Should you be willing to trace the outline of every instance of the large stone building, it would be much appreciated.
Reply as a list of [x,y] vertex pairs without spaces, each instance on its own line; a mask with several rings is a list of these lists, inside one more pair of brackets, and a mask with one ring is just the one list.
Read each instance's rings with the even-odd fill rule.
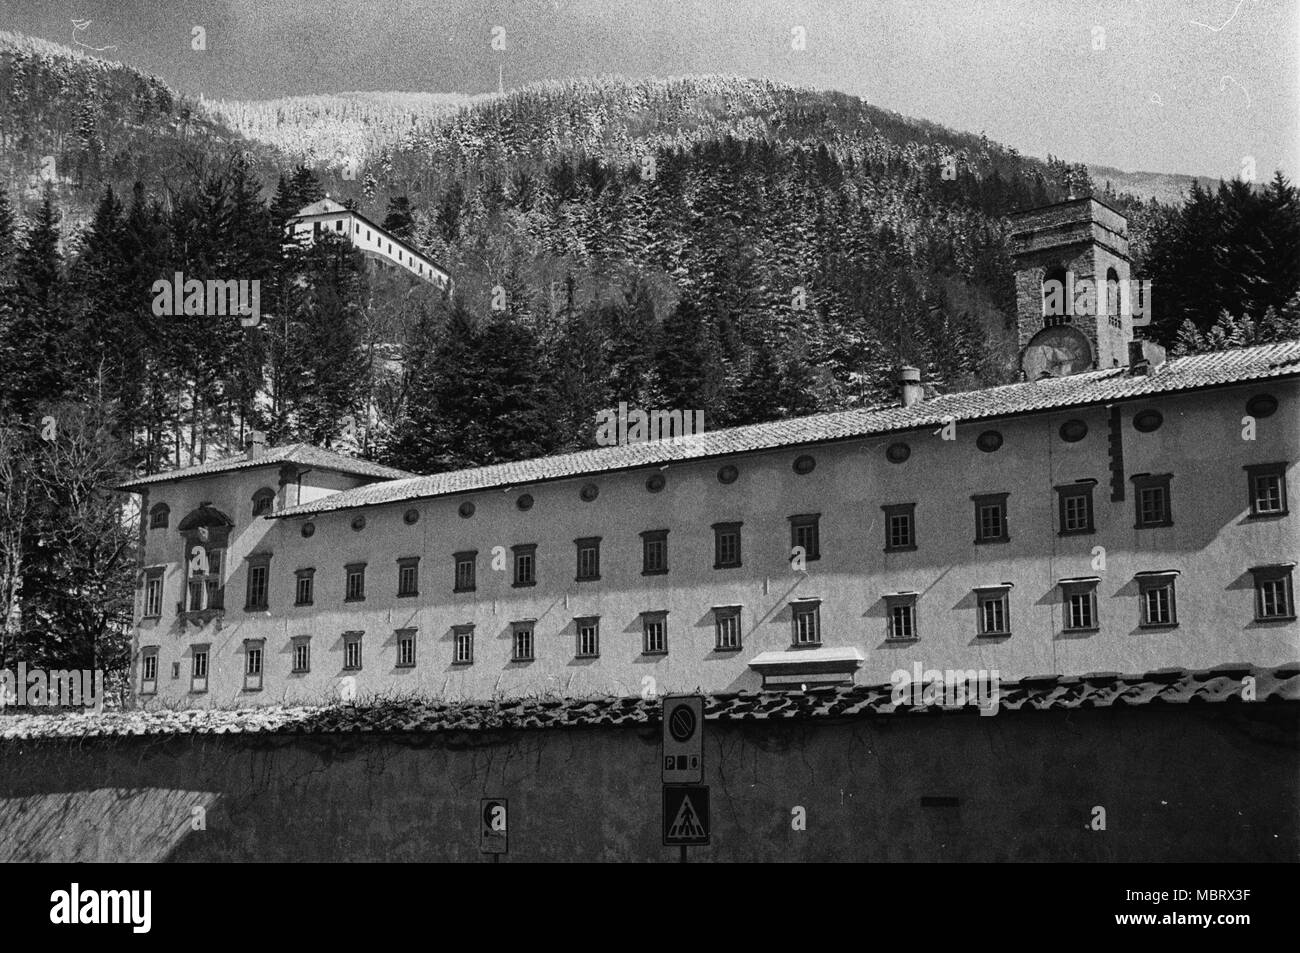
[[347,238],[367,259],[386,267],[400,269],[450,294],[453,287],[452,278],[447,271],[412,245],[386,231],[358,211],[346,207],[326,197],[301,209],[287,224],[287,231],[294,239],[310,244],[328,232]]
[[[445,698],[746,689],[790,681],[884,683],[899,669],[986,669],[1002,677],[1289,663],[1300,657],[1292,578],[1300,537],[1287,505],[1300,445],[1300,341],[1166,360],[1158,349],[1132,338],[1132,315],[1072,314],[1066,322],[1045,320],[1039,287],[1060,270],[1126,269],[1122,217],[1091,199],[1032,212],[1019,248],[1019,319],[1031,380],[979,391],[929,397],[912,369],[904,369],[897,404],[420,477],[303,446],[251,450],[243,457],[138,479],[123,488],[144,494],[143,556],[136,624],[136,686],[145,704],[264,704],[376,693],[424,693]],[[1067,324],[1071,364],[1058,377],[1031,362],[1037,337]]]

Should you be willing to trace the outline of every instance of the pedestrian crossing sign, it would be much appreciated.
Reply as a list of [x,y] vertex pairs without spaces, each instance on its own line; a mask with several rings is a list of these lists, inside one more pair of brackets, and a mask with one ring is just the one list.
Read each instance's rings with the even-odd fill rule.
[[707,845],[710,841],[709,812],[709,787],[704,785],[680,785],[663,787],[663,829],[665,846],[684,846]]

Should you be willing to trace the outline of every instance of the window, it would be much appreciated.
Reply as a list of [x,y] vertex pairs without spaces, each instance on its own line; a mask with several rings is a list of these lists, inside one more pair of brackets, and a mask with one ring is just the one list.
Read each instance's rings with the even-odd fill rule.
[[1096,590],[1099,579],[1091,577],[1061,580],[1060,585],[1063,593],[1064,631],[1093,631],[1098,629],[1098,620]]
[[467,592],[476,590],[476,559],[477,551],[462,551],[454,554],[454,592]]
[[577,637],[576,655],[580,658],[593,658],[599,656],[599,621],[598,617],[575,618]]
[[264,611],[268,609],[269,571],[270,554],[261,554],[248,557],[248,570],[246,604],[245,611]]
[[345,223],[341,220],[337,220],[335,223],[336,227],[336,231],[342,231]]
[[819,514],[804,514],[789,517],[791,529],[791,546],[792,556],[796,548],[802,548],[805,560],[819,560]]
[[157,691],[158,668],[158,646],[153,646],[142,647],[141,654],[141,677],[140,694],[153,694]]
[[741,606],[718,606],[713,609],[715,621],[716,639],[716,649],[722,651],[737,650],[741,648],[740,616]]
[[600,576],[599,559],[599,551],[600,537],[575,539],[577,554],[577,581],[590,581],[599,580]]
[[418,557],[398,558],[398,586],[397,597],[413,597],[418,595]]
[[976,587],[977,607],[977,633],[981,636],[1010,635],[1009,592],[1012,586],[1011,582],[995,585]]
[[512,547],[514,559],[514,587],[524,587],[536,585],[536,544],[520,544]]
[[1284,463],[1245,466],[1248,476],[1250,507],[1250,517],[1267,517],[1285,515],[1288,511],[1287,506]]
[[888,623],[886,636],[890,640],[913,640],[918,638],[916,603],[918,596],[913,592],[901,592],[885,596]]
[[512,623],[512,662],[532,661],[534,657],[534,624],[531,620]]
[[266,515],[272,513],[275,495],[274,491],[268,488],[262,488],[257,491],[252,498],[252,516],[254,517]]
[[1175,570],[1151,572],[1138,572],[1135,577],[1139,587],[1140,617],[1140,627],[1172,627],[1177,625],[1175,598],[1175,578],[1179,573]]
[[415,645],[416,629],[402,629],[396,631],[397,643],[397,653],[396,666],[400,668],[415,667]]
[[1007,492],[995,494],[979,494],[971,497],[974,503],[976,526],[976,536],[974,542],[978,544],[1006,542],[1010,540],[1007,513]]
[[642,613],[643,633],[643,655],[667,654],[666,612],[659,611]]
[[1106,268],[1105,297],[1100,303],[1103,311],[1108,317],[1108,323],[1113,327],[1122,328],[1120,288],[1120,281],[1115,268]]
[[231,524],[227,517],[205,503],[183,519],[178,527],[183,537],[182,563],[185,575],[182,595],[177,611],[194,613],[222,611],[224,604],[224,552]]
[[167,528],[169,524],[169,507],[163,503],[159,503],[150,509],[149,529]]
[[1097,480],[1083,480],[1072,484],[1057,486],[1060,531],[1059,536],[1094,533],[1092,492]]
[[306,673],[310,671],[310,636],[292,637],[292,673]]
[[143,618],[157,618],[161,616],[163,595],[163,568],[145,570],[145,577]]
[[794,645],[817,645],[821,643],[820,628],[820,600],[810,599],[792,602],[792,640]]
[[667,557],[667,545],[666,538],[669,530],[653,530],[640,533],[643,545],[643,566],[642,575],[664,574],[668,572]]
[[345,566],[346,579],[345,602],[364,601],[365,597],[365,563],[356,563]]
[[1255,598],[1255,621],[1291,620],[1296,617],[1292,581],[1293,562],[1254,567],[1249,570],[1254,578]]
[[729,522],[712,524],[715,535],[715,569],[741,567],[741,540],[740,529],[743,524],[739,522]]
[[916,549],[914,516],[915,503],[882,505],[885,516],[885,552],[912,550]]
[[202,693],[208,691],[209,645],[195,645],[192,650],[192,659],[191,692]]
[[314,568],[295,570],[295,606],[307,606],[313,604],[314,574]]
[[264,639],[245,639],[244,644],[245,650],[244,691],[261,691],[263,684]]
[[343,636],[344,650],[344,670],[360,670],[362,666],[362,644],[363,632],[345,632]]
[[1171,507],[1170,482],[1172,474],[1153,475],[1149,474],[1136,474],[1131,478],[1135,486],[1135,528],[1147,528],[1173,526]]
[[473,645],[474,625],[459,625],[453,627],[453,639],[454,645],[453,664],[473,664]]

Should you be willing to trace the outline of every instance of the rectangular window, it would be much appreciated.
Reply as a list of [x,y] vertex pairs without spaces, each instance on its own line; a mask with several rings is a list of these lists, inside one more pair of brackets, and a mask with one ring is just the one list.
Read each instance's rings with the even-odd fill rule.
[[414,667],[416,663],[416,657],[415,653],[416,645],[415,639],[416,629],[402,629],[396,631],[397,643],[397,653],[396,666],[400,668]]
[[140,691],[142,695],[156,693],[158,674],[158,646],[153,646],[142,647],[141,654],[141,680]]
[[530,621],[512,622],[512,662],[530,661],[534,660],[534,622]]
[[365,597],[365,562],[355,564],[348,564],[345,568],[346,575],[345,602],[364,601]]
[[1251,465],[1244,467],[1248,475],[1250,510],[1250,517],[1270,517],[1284,515],[1288,512],[1285,477],[1286,464],[1282,463]]
[[577,581],[591,581],[600,579],[599,555],[600,537],[575,539],[577,558]]
[[795,555],[797,549],[801,549],[806,561],[816,560],[820,558],[819,547],[819,520],[820,514],[802,514],[789,517],[791,532],[791,556]]
[[916,593],[897,593],[885,596],[888,622],[887,638],[891,640],[913,640],[918,638],[916,603],[918,598]]
[[739,522],[729,522],[712,524],[715,535],[715,569],[741,567],[741,528],[743,524]]
[[157,618],[161,616],[163,593],[163,568],[146,570],[145,580],[143,618]]
[[245,639],[244,644],[245,652],[244,685],[244,691],[261,691],[263,684],[264,639]]
[[1255,621],[1269,621],[1294,619],[1296,615],[1294,601],[1292,574],[1293,564],[1285,563],[1250,568],[1254,580],[1255,596]]
[[295,606],[311,606],[313,602],[314,577],[314,567],[295,571]]
[[269,574],[269,556],[265,555],[249,556],[246,604],[246,610],[261,611],[268,609]]
[[716,639],[716,648],[721,651],[737,650],[741,648],[740,614],[741,606],[720,606],[714,608]]
[[1069,484],[1055,487],[1058,494],[1059,524],[1059,535],[1089,534],[1095,531],[1093,520],[1093,488],[1097,481],[1093,480],[1084,480]]
[[1010,635],[1009,594],[1009,585],[982,587],[976,590],[977,604],[977,631],[980,636]]
[[668,572],[667,557],[667,545],[666,538],[669,530],[644,531],[640,534],[643,545],[643,566],[642,575],[664,574]]
[[915,550],[916,545],[914,515],[915,503],[885,505],[881,507],[885,515],[885,545],[883,549],[887,552]]
[[454,554],[454,592],[467,592],[476,590],[476,551],[462,551]]
[[151,510],[149,523],[150,529],[167,528],[169,521],[169,508],[164,504],[159,503]]
[[668,650],[667,643],[666,612],[658,611],[642,613],[643,633],[643,655],[667,654]]
[[[206,573],[203,565],[191,563],[190,573],[186,583],[186,589],[189,611],[218,610],[223,608],[222,566],[224,551],[220,549],[211,549],[206,551]],[[184,611],[184,603],[179,608]]]
[[202,693],[208,691],[209,645],[195,645],[192,650],[192,661],[191,692]]
[[1140,627],[1172,627],[1177,625],[1175,597],[1175,584],[1176,570],[1162,572],[1141,572],[1136,574],[1139,590],[1140,616]]
[[593,658],[599,656],[599,621],[598,617],[575,618],[577,636],[576,655],[581,658]]
[[520,544],[512,547],[514,559],[514,587],[524,587],[536,585],[536,544]]
[[980,544],[1009,542],[1009,532],[1007,510],[1008,492],[994,494],[980,494],[972,496],[975,511],[976,529],[975,543]]
[[1064,631],[1093,631],[1099,628],[1096,593],[1097,584],[1099,580],[1088,578],[1086,579],[1062,580],[1060,584],[1063,593]]
[[360,670],[362,666],[362,644],[363,632],[345,632],[343,636],[344,648],[344,660],[343,669],[348,670]]
[[1151,528],[1173,526],[1172,518],[1170,484],[1172,474],[1136,474],[1131,478],[1135,486],[1135,503],[1136,511],[1135,528]]
[[402,597],[413,597],[418,595],[418,557],[398,558],[398,589],[397,596]]
[[292,673],[306,673],[310,671],[310,636],[292,637]]
[[820,626],[820,600],[802,600],[791,603],[792,613],[792,640],[794,645],[816,645],[821,643]]
[[473,664],[474,625],[459,625],[453,627],[454,642],[453,664]]

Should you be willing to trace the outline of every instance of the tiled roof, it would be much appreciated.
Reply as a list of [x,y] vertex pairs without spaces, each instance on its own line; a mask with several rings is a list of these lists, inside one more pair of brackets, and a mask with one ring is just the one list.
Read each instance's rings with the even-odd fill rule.
[[[605,697],[596,699],[528,699],[449,703],[415,700],[321,706],[279,707],[0,715],[0,740],[271,733],[285,735],[356,733],[398,734],[513,729],[651,725],[660,721],[661,702],[654,699]],[[1295,703],[1300,700],[1300,662],[1271,669],[1243,665],[1226,665],[1199,671],[1168,669],[1137,675],[1102,673],[1074,677],[1044,676],[999,685],[999,713],[1159,705]],[[706,720],[715,722],[870,717],[977,716],[975,706],[950,707],[894,705],[891,685],[820,688],[808,691],[767,691],[704,695]],[[1247,676],[1254,679],[1252,702],[1242,698]]]
[[835,412],[709,432],[681,439],[611,447],[431,475],[352,489],[277,512],[279,518],[491,489],[741,453],[891,433],[941,425],[951,419],[957,423],[1096,404],[1300,374],[1300,340],[1236,350],[1207,353],[1171,360],[1149,375],[1133,375],[1124,367],[934,397],[909,407],[895,406]]
[[342,211],[346,211],[346,207],[339,203],[328,198],[324,198],[303,208],[297,213],[295,217],[302,217],[320,214],[333,213]]
[[270,465],[295,464],[316,469],[323,469],[383,480],[390,480],[411,477],[408,472],[323,449],[307,443],[267,448],[254,460],[241,455],[142,477],[117,485],[119,490],[131,490],[139,487]]

